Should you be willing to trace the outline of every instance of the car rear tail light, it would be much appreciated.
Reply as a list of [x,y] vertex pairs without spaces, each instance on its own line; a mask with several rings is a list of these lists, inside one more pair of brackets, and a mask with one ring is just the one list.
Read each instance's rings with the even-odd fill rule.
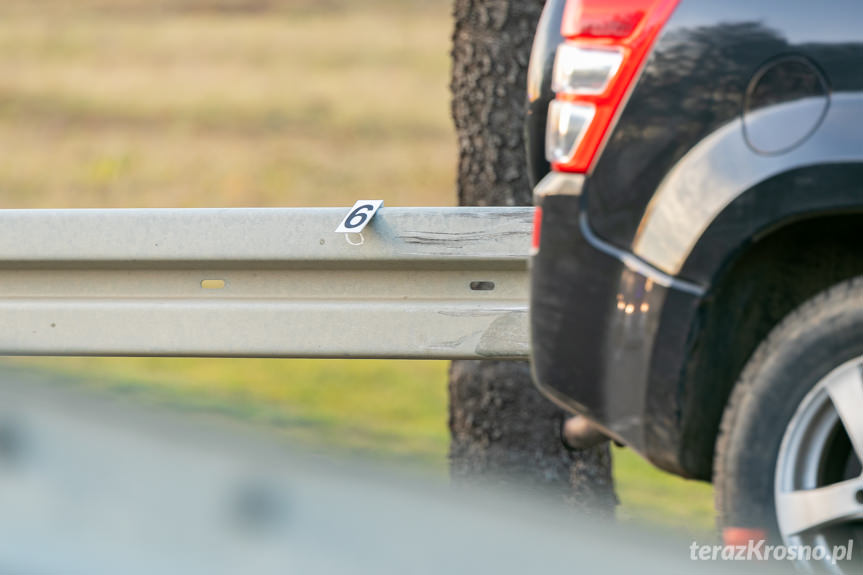
[[662,27],[673,11],[679,0],[568,0],[564,13],[561,30],[565,40],[558,48],[555,59],[552,84],[557,99],[550,104],[546,141],[546,154],[554,170],[584,173],[588,172]]

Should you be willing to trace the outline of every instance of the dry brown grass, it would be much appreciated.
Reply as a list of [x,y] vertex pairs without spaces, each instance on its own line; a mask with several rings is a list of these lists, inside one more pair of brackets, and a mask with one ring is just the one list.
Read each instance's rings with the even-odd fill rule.
[[60,207],[346,205],[361,197],[384,198],[388,205],[446,205],[454,202],[454,144],[447,93],[449,14],[446,2],[396,5],[385,0],[371,3],[210,1],[85,0],[71,5],[60,1],[13,2],[0,7],[0,196],[5,207]]

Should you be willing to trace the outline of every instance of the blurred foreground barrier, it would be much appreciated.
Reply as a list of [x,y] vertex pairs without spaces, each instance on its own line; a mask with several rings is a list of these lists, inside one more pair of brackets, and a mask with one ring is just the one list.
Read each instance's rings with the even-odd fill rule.
[[527,354],[527,260],[531,231],[532,208],[382,208],[361,235],[334,233],[347,208],[307,209],[10,210],[0,212],[0,355],[103,355],[431,358],[525,358]]
[[37,375],[4,371],[0,373],[0,573],[127,575],[315,574],[346,573],[353,575],[583,573],[669,574],[726,573],[735,565],[690,561],[690,542],[579,517],[557,499],[550,499],[524,485],[508,491],[458,489],[389,468],[375,469],[355,461],[324,461],[293,453],[271,436],[185,414],[177,415],[148,411],[44,381]]

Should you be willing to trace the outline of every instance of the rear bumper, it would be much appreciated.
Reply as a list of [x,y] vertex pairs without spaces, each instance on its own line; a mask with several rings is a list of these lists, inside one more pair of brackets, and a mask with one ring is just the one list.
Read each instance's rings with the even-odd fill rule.
[[551,174],[549,178],[568,179],[566,184],[539,199],[543,209],[541,246],[531,263],[531,351],[535,382],[548,397],[564,407],[588,417],[613,439],[632,447],[662,467],[687,476],[680,464],[680,380],[687,354],[687,337],[703,293],[700,287],[667,276],[624,251],[607,244],[593,234],[586,217],[581,211],[581,176]]

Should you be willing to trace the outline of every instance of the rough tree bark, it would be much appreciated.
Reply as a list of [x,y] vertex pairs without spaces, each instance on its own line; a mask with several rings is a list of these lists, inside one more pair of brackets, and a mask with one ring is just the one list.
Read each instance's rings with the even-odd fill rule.
[[[537,392],[531,382],[529,368],[525,362],[475,361],[454,361],[450,369],[449,410],[451,475],[456,482],[473,481],[516,482],[559,492],[579,506],[588,506],[610,515],[615,505],[609,446],[571,453],[560,442],[559,429],[565,414]],[[544,0],[455,0],[451,87],[453,116],[459,141],[458,192],[460,205],[530,205],[531,192],[527,177],[523,136],[526,72],[533,37]]]

